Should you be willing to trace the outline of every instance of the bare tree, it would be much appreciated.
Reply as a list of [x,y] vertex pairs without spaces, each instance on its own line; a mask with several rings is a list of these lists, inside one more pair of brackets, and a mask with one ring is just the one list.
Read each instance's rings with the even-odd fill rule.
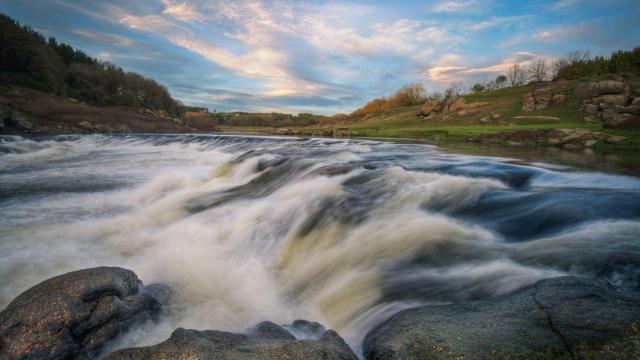
[[577,49],[575,50],[569,51],[565,57],[565,59],[570,63],[568,64],[573,64],[575,63],[589,60],[591,57],[590,51],[587,49]]
[[525,84],[527,79],[527,75],[524,68],[518,64],[513,64],[507,71],[507,76],[511,86],[520,86]]
[[463,86],[461,82],[452,82],[445,92],[445,98],[456,96],[460,96],[462,94],[463,90]]
[[527,71],[528,79],[532,81],[543,81],[547,79],[549,74],[549,67],[547,63],[544,59],[538,59],[530,64],[526,69]]

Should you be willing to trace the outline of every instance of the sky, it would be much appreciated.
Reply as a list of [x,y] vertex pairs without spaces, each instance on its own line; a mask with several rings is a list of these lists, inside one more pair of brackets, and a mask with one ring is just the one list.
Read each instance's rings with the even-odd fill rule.
[[421,82],[429,92],[444,90],[452,81],[461,81],[466,88],[476,82],[493,80],[513,63],[525,64],[540,58],[551,61],[574,49],[588,49],[592,54],[605,55],[619,49],[631,49],[640,45],[640,0],[621,0],[603,1],[569,0],[498,1],[494,0],[374,1],[165,0],[0,0],[0,11],[48,36],[53,36],[96,57],[153,79],[166,86],[174,97],[189,105],[200,106],[219,111],[245,111],[329,114],[352,111],[373,98],[390,95],[405,84]]

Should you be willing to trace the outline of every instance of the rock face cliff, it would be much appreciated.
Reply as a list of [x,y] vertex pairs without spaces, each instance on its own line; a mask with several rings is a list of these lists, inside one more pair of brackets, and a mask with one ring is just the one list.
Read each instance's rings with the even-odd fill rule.
[[613,128],[640,128],[640,89],[633,89],[625,82],[618,80],[604,80],[604,81],[580,84],[576,90],[577,94],[584,99],[581,109],[586,115],[584,121],[596,123],[601,122],[604,127]]

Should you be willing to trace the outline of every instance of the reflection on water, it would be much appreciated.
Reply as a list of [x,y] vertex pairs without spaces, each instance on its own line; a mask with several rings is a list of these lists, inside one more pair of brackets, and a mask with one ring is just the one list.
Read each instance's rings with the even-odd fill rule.
[[[588,170],[608,168],[600,155],[578,156],[573,153],[513,148],[513,154],[487,146],[477,151],[484,156],[463,155],[428,145],[349,140],[197,135],[90,135],[28,138],[0,137],[0,276],[5,284],[0,290],[0,307],[31,285],[58,273],[98,265],[122,266],[134,270],[146,283],[163,282],[176,290],[171,309],[163,325],[131,339],[134,344],[148,344],[164,339],[175,326],[240,331],[265,319],[286,324],[299,317],[319,321],[340,332],[357,351],[365,331],[393,313],[420,304],[476,300],[508,293],[545,278],[571,274],[594,276],[632,287],[640,286],[640,178]],[[616,171],[634,173],[617,162]]]

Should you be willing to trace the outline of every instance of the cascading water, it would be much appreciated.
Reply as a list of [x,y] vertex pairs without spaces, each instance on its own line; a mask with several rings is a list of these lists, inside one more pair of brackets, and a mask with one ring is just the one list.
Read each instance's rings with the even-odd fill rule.
[[140,332],[120,346],[152,344],[166,338],[174,327],[242,331],[264,319],[287,324],[298,317],[318,321],[338,331],[357,350],[367,330],[399,310],[421,304],[473,300],[509,293],[542,279],[570,274],[595,276],[637,288],[640,284],[640,179],[541,164],[527,164],[506,159],[449,154],[431,146],[348,140],[189,135],[0,137],[0,308],[28,287],[55,274],[98,265],[120,266],[134,270],[146,283],[162,282],[174,290],[170,311],[160,326]]

